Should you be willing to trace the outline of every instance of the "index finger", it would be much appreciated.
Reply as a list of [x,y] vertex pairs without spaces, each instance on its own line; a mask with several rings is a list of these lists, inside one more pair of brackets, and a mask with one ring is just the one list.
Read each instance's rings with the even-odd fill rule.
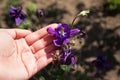
[[27,35],[31,34],[31,31],[23,29],[0,29],[0,31],[7,32],[13,39],[17,39],[26,37]]
[[30,45],[37,41],[43,37],[47,34],[48,34],[47,29],[49,27],[55,28],[57,25],[58,24],[52,24],[50,25],[49,25],[39,30],[32,33],[25,37],[25,39],[28,45]]

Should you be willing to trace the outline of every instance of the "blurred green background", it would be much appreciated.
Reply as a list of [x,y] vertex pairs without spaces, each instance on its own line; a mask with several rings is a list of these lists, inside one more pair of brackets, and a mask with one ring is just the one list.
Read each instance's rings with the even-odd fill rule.
[[[83,10],[89,9],[90,10],[90,14],[86,17],[82,17],[78,18],[75,22],[74,27],[76,27],[87,32],[88,36],[88,37],[84,42],[86,43],[82,45],[77,44],[78,41],[76,39],[76,44],[74,48],[75,54],[76,54],[77,64],[75,68],[73,69],[69,66],[63,66],[65,65],[60,66],[56,66],[52,63],[32,77],[30,80],[120,80],[120,0],[0,0],[0,28],[18,28],[27,29],[33,31],[35,31],[49,24],[54,23],[61,23],[61,22],[70,24],[71,25],[72,20],[73,20],[77,13]],[[111,62],[112,66],[110,69],[106,69],[102,72],[97,74],[97,70],[93,67],[89,66],[88,62],[89,62],[96,52],[97,52],[105,56]],[[11,4],[17,7],[21,7],[23,8],[23,12],[27,14],[27,24],[22,23],[19,27],[14,24],[10,19],[8,12]],[[36,14],[36,9],[40,9],[44,10],[45,14],[45,15],[41,17],[37,17]]]

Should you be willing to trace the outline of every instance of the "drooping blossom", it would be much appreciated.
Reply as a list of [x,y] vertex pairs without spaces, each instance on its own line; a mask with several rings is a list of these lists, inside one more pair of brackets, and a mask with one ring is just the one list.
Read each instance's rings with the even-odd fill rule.
[[111,66],[110,62],[106,59],[107,58],[98,54],[95,55],[96,57],[97,58],[90,63],[96,67],[98,71],[102,71],[103,69],[108,68]]
[[9,11],[9,15],[14,22],[15,22],[18,27],[22,22],[23,20],[25,23],[26,19],[26,15],[22,12],[22,8],[21,7],[17,8],[16,8],[13,6],[11,6]]
[[50,35],[51,33],[51,35],[56,37],[55,41],[54,39],[53,41],[56,47],[57,46],[61,46],[62,44],[66,45],[66,44],[70,43],[70,38],[76,35],[80,32],[80,30],[76,28],[77,29],[71,29],[70,31],[68,24],[60,24],[62,23],[58,24],[58,27],[54,29],[53,30],[50,26],[47,30]]
[[72,53],[70,48],[66,49],[62,49],[60,53],[60,56],[58,57],[58,61],[63,64],[70,65],[72,65],[74,67],[76,62],[75,61],[74,53]]

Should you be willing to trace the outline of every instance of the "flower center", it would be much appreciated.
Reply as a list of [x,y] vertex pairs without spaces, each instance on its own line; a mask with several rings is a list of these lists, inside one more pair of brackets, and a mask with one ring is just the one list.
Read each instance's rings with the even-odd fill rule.
[[63,26],[59,32],[59,35],[60,33],[63,37],[65,34]]

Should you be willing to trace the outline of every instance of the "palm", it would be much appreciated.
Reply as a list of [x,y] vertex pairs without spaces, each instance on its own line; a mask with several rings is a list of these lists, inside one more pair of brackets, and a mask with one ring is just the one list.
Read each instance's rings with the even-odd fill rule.
[[[47,27],[44,28],[35,32],[31,33],[28,31],[16,30],[16,35],[14,30],[14,32],[11,30],[1,30],[0,38],[1,37],[3,38],[1,39],[0,40],[0,44],[2,44],[2,46],[0,48],[0,66],[1,70],[0,72],[4,72],[2,74],[3,79],[7,74],[7,79],[13,79],[22,80],[30,78],[30,77],[43,68],[52,61],[52,54],[54,54],[56,49],[54,45],[52,43],[53,38],[47,34],[46,29]],[[50,26],[54,26],[56,25],[52,25]]]

